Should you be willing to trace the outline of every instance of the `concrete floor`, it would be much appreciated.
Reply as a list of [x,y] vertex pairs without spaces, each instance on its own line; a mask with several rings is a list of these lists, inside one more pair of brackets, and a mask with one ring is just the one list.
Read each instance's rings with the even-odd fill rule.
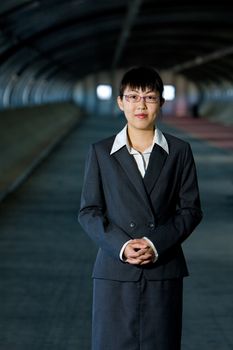
[[[77,219],[85,156],[89,143],[112,134],[123,125],[123,120],[116,118],[112,119],[98,116],[82,122],[52,153],[32,174],[25,183],[0,204],[0,350],[90,350],[92,284],[91,273],[96,252],[96,248],[80,228]],[[161,130],[168,131],[189,141],[193,149],[197,165],[204,216],[204,220],[195,232],[184,245],[191,276],[185,280],[184,303],[183,350],[229,350],[233,348],[233,253],[233,192],[232,173],[233,157],[230,151],[211,146],[203,140],[196,139],[166,123],[161,125]]]

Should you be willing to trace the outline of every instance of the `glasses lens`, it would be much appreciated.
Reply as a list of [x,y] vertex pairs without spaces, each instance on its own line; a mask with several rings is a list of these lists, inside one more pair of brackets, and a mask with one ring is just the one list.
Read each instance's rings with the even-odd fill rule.
[[128,95],[128,100],[133,103],[141,101],[140,100],[140,96],[135,94],[132,94]]
[[128,95],[124,95],[127,101],[132,103],[136,103],[140,101],[141,101],[142,98],[146,103],[155,103],[159,101],[159,98],[160,97],[151,95],[147,96],[142,96],[135,94],[132,94]]
[[158,97],[156,96],[152,96],[154,95],[150,96],[146,96],[145,98],[145,101],[148,103],[156,103],[158,101]]

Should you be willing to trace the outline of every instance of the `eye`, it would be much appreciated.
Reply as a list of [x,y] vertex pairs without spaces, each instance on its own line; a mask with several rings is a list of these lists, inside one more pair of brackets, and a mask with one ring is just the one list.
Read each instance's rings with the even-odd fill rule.
[[129,99],[133,101],[137,101],[138,99],[138,95],[134,94],[130,94],[129,97]]
[[149,101],[153,101],[153,102],[157,100],[157,97],[152,95],[151,96],[147,96],[147,98]]

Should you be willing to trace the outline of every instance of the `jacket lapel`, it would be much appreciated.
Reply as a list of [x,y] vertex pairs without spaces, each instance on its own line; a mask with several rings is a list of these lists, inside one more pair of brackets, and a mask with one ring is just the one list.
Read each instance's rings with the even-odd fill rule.
[[139,194],[144,202],[146,202],[149,206],[149,200],[142,177],[139,171],[136,163],[133,157],[129,153],[126,147],[124,146],[119,150],[115,153],[113,155],[118,161],[128,177],[130,182],[132,183],[136,190]]
[[168,155],[166,151],[161,147],[159,145],[155,144],[151,153],[149,163],[144,178],[144,183],[148,194],[150,194],[157,181],[159,177]]

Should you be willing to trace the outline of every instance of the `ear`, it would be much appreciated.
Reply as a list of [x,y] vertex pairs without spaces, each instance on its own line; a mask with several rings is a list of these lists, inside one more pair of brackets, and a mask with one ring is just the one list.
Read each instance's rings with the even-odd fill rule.
[[160,107],[162,107],[164,105],[165,101],[166,100],[162,97],[161,96],[160,103]]
[[123,102],[120,96],[117,97],[117,102],[119,107],[121,111],[124,111]]

